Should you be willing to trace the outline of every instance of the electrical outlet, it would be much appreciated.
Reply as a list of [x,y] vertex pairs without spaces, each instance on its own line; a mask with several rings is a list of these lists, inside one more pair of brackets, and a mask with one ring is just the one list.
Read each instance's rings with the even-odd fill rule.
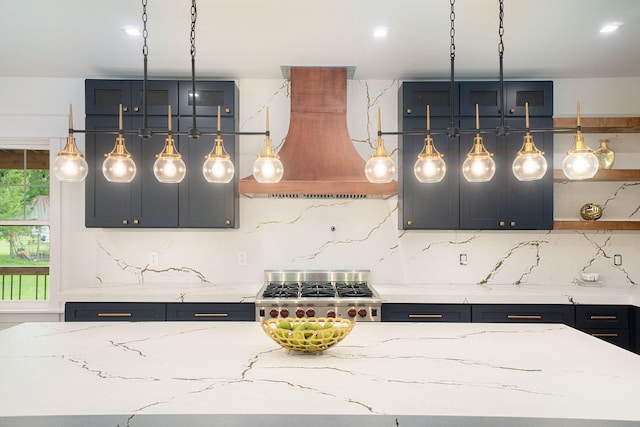
[[621,266],[622,264],[622,255],[620,254],[615,254],[614,257],[614,265],[617,266]]
[[246,251],[240,251],[238,254],[238,265],[244,266],[247,265],[247,255]]
[[460,265],[464,265],[463,266],[467,265],[467,254],[462,253],[462,254],[459,255],[459,261]]
[[150,252],[149,255],[149,266],[150,266],[154,267],[158,265],[158,253],[156,252]]

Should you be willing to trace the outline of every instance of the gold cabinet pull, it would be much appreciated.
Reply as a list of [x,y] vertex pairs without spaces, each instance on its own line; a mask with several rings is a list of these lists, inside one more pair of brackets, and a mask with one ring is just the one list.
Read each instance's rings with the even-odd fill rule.
[[412,109],[411,108],[407,108],[407,110],[406,110],[408,114],[412,114]]
[[516,222],[515,221],[511,221],[510,225],[511,227],[515,227],[516,226]]
[[128,107],[123,107],[122,110],[123,108],[123,112],[128,112]]
[[139,220],[138,219],[134,219],[133,223],[136,225],[140,224],[139,223]]
[[131,317],[132,315],[132,313],[126,313],[122,312],[124,313],[98,313],[97,316],[100,317]]
[[408,317],[411,318],[416,318],[435,319],[439,319],[443,317],[443,315],[441,314],[409,314]]
[[617,320],[617,316],[613,315],[591,315],[590,318],[592,320]]
[[505,226],[505,222],[504,221],[500,221],[499,224],[500,227],[504,227]]
[[226,113],[230,113],[230,111],[231,111],[229,107],[226,107],[225,110]]
[[542,319],[542,316],[540,315],[508,315],[507,318],[510,319],[523,319],[534,320],[538,320]]
[[128,224],[128,220],[124,219],[123,218],[122,223],[123,225],[127,225]]
[[407,220],[407,226],[412,226],[413,223],[412,220]]
[[194,317],[228,317],[228,314],[226,313],[196,313],[195,312]]
[[139,112],[140,111],[140,107],[136,107],[138,106],[134,107],[134,112]]
[[616,333],[592,333],[591,335],[595,337],[617,337],[620,335]]

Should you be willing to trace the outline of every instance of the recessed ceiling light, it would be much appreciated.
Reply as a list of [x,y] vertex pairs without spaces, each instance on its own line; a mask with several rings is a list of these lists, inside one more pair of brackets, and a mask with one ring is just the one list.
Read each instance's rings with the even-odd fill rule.
[[138,29],[138,28],[131,26],[124,26],[126,27],[122,27],[121,30],[122,31],[129,36],[139,36],[142,34],[141,33]]
[[600,33],[610,33],[616,31],[622,24],[617,22],[613,22],[605,25],[600,29]]
[[376,38],[383,38],[387,37],[389,33],[389,29],[387,27],[379,26],[381,27],[376,27],[373,31],[373,36]]

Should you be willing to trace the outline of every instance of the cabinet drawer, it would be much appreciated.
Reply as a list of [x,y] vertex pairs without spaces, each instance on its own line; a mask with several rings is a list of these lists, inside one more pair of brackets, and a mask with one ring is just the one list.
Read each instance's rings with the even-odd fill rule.
[[471,322],[471,305],[429,304],[414,304],[392,303],[382,304],[381,313],[381,321],[388,321],[425,322]]
[[629,329],[629,306],[586,305],[583,306],[576,306],[576,325],[578,329]]
[[603,340],[620,347],[627,349],[631,349],[631,332],[627,329],[579,329],[583,332]]
[[255,321],[255,305],[251,303],[167,303],[167,321]]
[[500,323],[562,323],[574,327],[575,325],[575,313],[574,306],[566,305],[523,305],[519,304],[509,305],[485,305],[473,305],[472,314],[472,322]]
[[65,305],[65,321],[165,321],[165,303],[121,303],[117,302],[111,303],[87,303],[67,302]]

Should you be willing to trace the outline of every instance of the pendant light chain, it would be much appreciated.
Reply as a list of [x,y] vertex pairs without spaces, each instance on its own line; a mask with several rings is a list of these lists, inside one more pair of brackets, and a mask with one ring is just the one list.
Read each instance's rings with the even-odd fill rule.
[[190,41],[191,69],[192,90],[191,92],[192,114],[192,127],[189,131],[189,137],[196,139],[200,137],[201,133],[196,126],[196,113],[197,95],[196,88],[195,67],[196,45],[195,43],[196,39],[196,31],[197,11],[196,0],[192,0],[191,9],[190,8],[191,18]]
[[447,131],[447,137],[452,138],[459,136],[459,130],[455,125],[455,111],[454,107],[455,103],[455,73],[454,69],[455,55],[455,0],[450,0],[451,11],[450,12],[450,90],[449,94],[450,112],[450,125]]
[[142,15],[143,29],[142,33],[143,39],[143,46],[142,50],[143,56],[143,107],[143,120],[142,127],[139,131],[139,136],[145,138],[149,138],[153,135],[151,131],[148,127],[147,116],[147,104],[148,96],[147,98],[148,88],[147,70],[148,54],[148,47],[147,40],[148,36],[147,23],[148,18],[147,11],[147,0],[142,0],[142,4],[143,10]]
[[497,135],[503,137],[509,133],[509,129],[505,123],[505,105],[504,82],[503,62],[504,52],[504,42],[503,38],[504,34],[504,0],[500,0],[499,5],[499,27],[498,31],[499,37],[498,49],[499,55],[499,92],[500,98],[499,102],[500,124],[496,131]]

